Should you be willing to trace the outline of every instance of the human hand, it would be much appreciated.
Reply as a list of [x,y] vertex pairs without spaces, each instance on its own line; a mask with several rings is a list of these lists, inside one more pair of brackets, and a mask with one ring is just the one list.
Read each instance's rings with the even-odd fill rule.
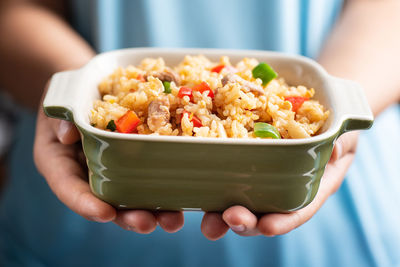
[[99,199],[92,194],[88,183],[85,159],[80,143],[77,143],[80,138],[79,133],[75,126],[70,122],[49,118],[45,114],[41,104],[38,113],[34,146],[34,157],[35,163],[39,171],[46,180],[50,188],[60,200],[73,211],[89,220],[100,222],[108,222],[112,221],[123,228],[129,230],[144,234],[151,233],[159,225],[167,232],[175,232],[181,229],[184,223],[183,212],[152,212],[141,210],[130,210],[120,211]]
[[[142,210],[136,210],[118,211],[110,205],[102,201],[93,195],[88,184],[85,160],[80,144],[76,143],[80,138],[77,130],[73,124],[69,122],[48,118],[40,107],[38,114],[37,125],[34,148],[34,157],[36,165],[57,197],[73,211],[90,220],[101,222],[113,221],[124,229],[142,233],[152,233],[158,224],[167,232],[176,232],[184,225],[183,212],[160,212],[154,213]],[[358,137],[357,133],[352,132],[342,135],[337,141],[331,159],[326,168],[316,197],[308,206],[297,211],[287,214],[270,213],[258,218],[247,209],[241,206],[234,206],[221,213],[206,213],[202,220],[201,230],[206,237],[212,240],[216,240],[222,237],[230,228],[238,234],[244,236],[262,235],[273,236],[287,233],[309,220],[320,208],[329,196],[339,188],[354,157]]]
[[351,163],[354,157],[358,138],[358,132],[350,132],[343,135],[337,140],[330,160],[326,167],[323,177],[322,177],[319,189],[313,201],[307,206],[299,210],[286,214],[272,213],[263,215],[259,218],[243,206],[234,206],[229,208],[222,213],[205,213],[201,226],[201,230],[206,237],[211,240],[216,240],[224,236],[229,229],[242,236],[250,236],[261,235],[270,236],[281,235],[289,232],[300,226],[309,220],[321,207],[330,195],[337,191],[340,186]]

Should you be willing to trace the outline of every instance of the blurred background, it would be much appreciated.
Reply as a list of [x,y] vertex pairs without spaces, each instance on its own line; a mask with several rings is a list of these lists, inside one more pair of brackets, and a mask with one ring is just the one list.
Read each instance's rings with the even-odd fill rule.
[[[275,266],[400,266],[400,232],[398,227],[400,220],[400,167],[398,153],[400,149],[400,81],[398,73],[400,58],[400,12],[399,1],[337,0],[230,0],[0,0],[0,163],[0,266]],[[283,236],[271,237],[240,237],[231,231],[221,240],[214,242],[208,240],[200,233],[201,213],[186,214],[185,228],[172,236],[159,229],[147,236],[125,231],[113,223],[102,224],[86,220],[66,207],[53,193],[35,165],[33,155],[37,113],[46,83],[53,73],[81,67],[97,53],[128,47],[191,47],[270,50],[303,55],[317,60],[332,74],[360,82],[364,87],[374,113],[378,116],[372,129],[361,133],[356,157],[341,186],[312,219],[297,229]]]

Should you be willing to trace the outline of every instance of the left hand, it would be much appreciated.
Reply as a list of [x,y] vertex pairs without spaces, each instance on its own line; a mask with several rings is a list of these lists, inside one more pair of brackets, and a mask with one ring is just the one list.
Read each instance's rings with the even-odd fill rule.
[[147,234],[153,232],[158,225],[165,231],[171,233],[178,231],[183,227],[184,221],[183,212],[152,212],[144,210],[118,210],[107,203],[97,198],[91,191],[88,181],[85,158],[80,144],[76,144],[80,139],[79,133],[75,126],[69,122],[50,118],[45,115],[40,105],[37,121],[34,149],[34,158],[37,168],[48,184],[50,188],[60,200],[69,208],[86,219],[99,222],[108,222],[112,221],[124,229],[143,234]]
[[355,154],[358,137],[358,132],[351,132],[343,135],[337,139],[330,161],[327,165],[317,193],[313,201],[307,206],[299,210],[285,214],[275,213],[265,214],[259,218],[246,208],[242,206],[234,206],[229,208],[222,213],[206,213],[203,218],[201,226],[202,233],[210,240],[216,240],[224,236],[229,229],[242,236],[250,236],[261,235],[270,236],[281,235],[289,232],[300,226],[309,220],[321,207],[330,195],[336,192],[342,183],[346,173],[351,164]]

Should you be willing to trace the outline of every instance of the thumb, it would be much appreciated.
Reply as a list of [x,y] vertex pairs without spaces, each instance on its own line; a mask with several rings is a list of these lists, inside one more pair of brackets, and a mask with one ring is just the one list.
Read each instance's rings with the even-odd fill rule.
[[78,131],[74,124],[68,121],[49,118],[48,118],[51,122],[51,124],[52,128],[58,139],[62,144],[72,144],[76,142],[80,139],[80,136]]
[[80,136],[78,131],[74,124],[68,121],[50,118],[45,115],[42,105],[43,105],[44,98],[46,94],[49,87],[50,81],[49,79],[46,84],[44,90],[44,92],[42,96],[41,103],[39,106],[38,113],[38,120],[44,121],[45,120],[49,120],[49,124],[50,124],[53,131],[58,140],[63,144],[72,144],[76,142],[80,139]]
[[329,162],[333,162],[338,160],[348,153],[354,153],[356,150],[358,139],[359,133],[356,131],[352,131],[354,132],[349,132],[342,135],[336,140],[335,145]]

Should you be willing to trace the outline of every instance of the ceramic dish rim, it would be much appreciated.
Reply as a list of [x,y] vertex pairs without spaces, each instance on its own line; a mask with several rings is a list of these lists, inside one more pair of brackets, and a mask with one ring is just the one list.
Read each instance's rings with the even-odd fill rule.
[[[179,136],[147,135],[143,134],[128,134],[105,131],[92,126],[84,119],[84,115],[80,113],[76,114],[77,110],[74,106],[67,106],[59,108],[67,108],[72,114],[72,120],[80,129],[98,136],[113,139],[140,141],[162,142],[219,144],[224,145],[305,145],[323,141],[342,134],[344,123],[348,120],[361,120],[372,121],[370,116],[343,114],[338,114],[334,103],[332,103],[330,116],[335,116],[327,130],[320,134],[308,138],[296,139],[284,139],[234,138]],[[79,72],[83,72],[90,68],[99,60],[103,57],[112,55],[116,57],[122,54],[133,51],[145,53],[149,52],[168,53],[172,55],[183,52],[187,54],[213,54],[217,55],[230,54],[236,54],[245,56],[249,54],[252,56],[260,53],[269,57],[273,57],[290,60],[293,59],[303,62],[311,66],[322,79],[330,84],[334,77],[327,73],[324,68],[312,59],[299,55],[273,51],[232,49],[185,48],[137,47],[139,48],[128,48],[110,51],[98,54],[94,57],[85,65],[81,68],[72,71]],[[330,88],[333,86],[327,86],[324,90],[333,95],[334,93]],[[46,110],[46,97],[43,105]]]

